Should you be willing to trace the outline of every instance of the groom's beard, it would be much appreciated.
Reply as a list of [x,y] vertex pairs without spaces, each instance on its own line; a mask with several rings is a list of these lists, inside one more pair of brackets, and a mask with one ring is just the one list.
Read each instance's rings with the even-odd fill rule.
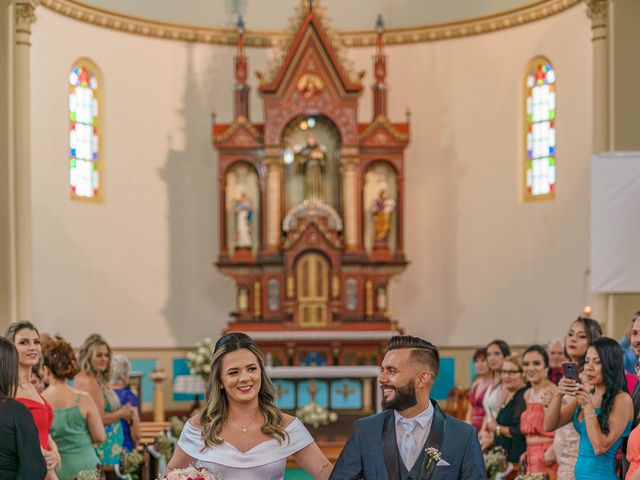
[[417,401],[415,387],[415,381],[411,380],[406,386],[400,387],[395,387],[395,395],[393,399],[387,401],[383,397],[382,406],[384,410],[392,409],[402,411],[416,405]]

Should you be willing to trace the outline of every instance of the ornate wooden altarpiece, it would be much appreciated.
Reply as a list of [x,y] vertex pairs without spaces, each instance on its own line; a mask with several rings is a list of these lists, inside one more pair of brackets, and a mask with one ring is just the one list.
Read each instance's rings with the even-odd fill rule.
[[249,118],[248,62],[244,50],[242,20],[238,21],[238,43],[235,61],[235,118],[231,124],[213,124],[213,142],[219,153],[220,229],[220,251],[217,267],[236,283],[237,309],[226,331],[241,330],[253,335],[274,365],[379,365],[388,338],[400,330],[389,314],[388,287],[390,279],[407,266],[404,250],[404,151],[409,141],[409,123],[392,123],[387,116],[386,58],[383,52],[383,25],[380,18],[377,23],[378,39],[374,60],[373,121],[358,124],[358,106],[364,72],[354,76],[347,66],[337,36],[326,26],[321,8],[317,2],[301,2],[286,45],[269,73],[258,73],[259,89],[264,105],[264,123],[252,123]]

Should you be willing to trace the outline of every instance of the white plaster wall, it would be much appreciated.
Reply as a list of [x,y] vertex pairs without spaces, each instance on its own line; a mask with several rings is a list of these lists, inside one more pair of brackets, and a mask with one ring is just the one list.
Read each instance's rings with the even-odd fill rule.
[[[216,110],[220,122],[232,119],[232,48],[155,40],[97,28],[40,9],[32,40],[33,104],[35,319],[44,331],[59,332],[76,344],[93,331],[103,332],[114,345],[122,347],[190,345],[202,336],[219,333],[234,305],[233,287],[212,266],[218,252],[217,158],[209,137],[209,112]],[[441,42],[388,48],[390,118],[400,122],[408,105],[412,112],[412,142],[407,152],[406,200],[414,216],[407,218],[406,249],[411,265],[392,285],[391,309],[410,333],[426,336],[442,345],[477,345],[498,336],[519,344],[561,335],[586,302],[584,273],[588,266],[588,166],[591,125],[591,48],[589,22],[581,5],[549,19],[492,34]],[[551,58],[558,75],[558,193],[555,201],[524,204],[520,201],[522,83],[528,61],[539,53]],[[67,73],[74,60],[85,55],[99,64],[104,78],[103,126],[104,202],[98,205],[69,201],[67,181]],[[361,122],[370,118],[371,49],[355,49],[349,53],[357,69],[367,69],[366,89],[361,102]],[[249,50],[250,70],[265,69],[267,50]],[[252,74],[252,120],[262,120]]]

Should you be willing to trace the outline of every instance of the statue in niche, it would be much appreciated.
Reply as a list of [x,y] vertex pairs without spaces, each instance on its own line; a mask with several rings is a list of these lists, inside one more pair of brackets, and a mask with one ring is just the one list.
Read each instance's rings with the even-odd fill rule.
[[324,176],[327,167],[326,146],[319,144],[314,135],[307,135],[306,144],[302,149],[297,152],[297,173],[304,175],[304,197],[306,200],[324,202],[326,201],[325,185]]
[[391,217],[396,205],[395,200],[391,198],[387,190],[386,189],[382,189],[374,200],[371,206],[371,213],[373,218],[374,234],[374,247],[379,248],[385,248],[388,246],[389,238],[391,231]]
[[233,204],[233,208],[236,218],[236,248],[250,248],[252,245],[251,224],[253,216],[253,211],[251,201],[244,190]]

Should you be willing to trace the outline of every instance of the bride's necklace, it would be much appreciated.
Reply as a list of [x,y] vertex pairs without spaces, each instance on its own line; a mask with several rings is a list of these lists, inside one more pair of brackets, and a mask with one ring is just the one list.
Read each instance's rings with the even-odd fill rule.
[[249,423],[245,426],[246,425],[243,425],[234,418],[230,416],[228,417],[239,426],[241,427],[243,433],[247,433],[248,429],[248,428],[255,420],[260,410],[258,409],[257,408],[256,412]]

